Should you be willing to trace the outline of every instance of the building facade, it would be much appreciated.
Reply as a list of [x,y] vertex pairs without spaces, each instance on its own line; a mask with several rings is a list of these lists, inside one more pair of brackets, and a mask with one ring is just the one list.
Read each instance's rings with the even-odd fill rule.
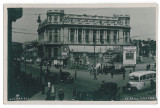
[[64,60],[68,58],[69,52],[70,51],[69,46],[76,46],[74,47],[83,46],[123,46],[130,45],[130,16],[128,15],[113,15],[112,17],[104,16],[97,16],[89,15],[83,14],[85,15],[66,14],[65,15],[64,10],[48,10],[46,14],[47,15],[45,20],[39,23],[38,29],[39,39],[38,41],[43,45],[43,57],[46,58],[58,59],[62,59]]

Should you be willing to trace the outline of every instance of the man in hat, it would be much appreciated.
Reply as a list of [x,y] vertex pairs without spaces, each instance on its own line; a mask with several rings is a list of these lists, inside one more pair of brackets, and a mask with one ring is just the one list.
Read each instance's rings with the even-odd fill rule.
[[59,100],[63,100],[64,98],[64,93],[62,89],[61,88],[58,94]]

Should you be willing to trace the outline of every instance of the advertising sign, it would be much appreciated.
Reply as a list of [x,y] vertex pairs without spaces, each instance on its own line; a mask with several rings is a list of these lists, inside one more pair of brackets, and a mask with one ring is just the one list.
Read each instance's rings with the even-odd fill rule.
[[124,46],[123,49],[123,65],[127,66],[128,65],[135,65],[136,63],[136,46]]

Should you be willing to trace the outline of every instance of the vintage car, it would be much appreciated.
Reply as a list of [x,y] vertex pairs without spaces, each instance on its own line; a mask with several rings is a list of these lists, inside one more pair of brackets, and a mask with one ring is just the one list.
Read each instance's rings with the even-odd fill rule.
[[117,91],[118,87],[117,83],[109,82],[102,84],[100,88],[98,90],[94,92],[93,96],[93,100],[99,100],[100,101],[105,100],[109,101],[112,100],[116,100]]
[[60,75],[60,81],[66,83],[74,83],[74,79],[70,74],[69,72],[61,72]]

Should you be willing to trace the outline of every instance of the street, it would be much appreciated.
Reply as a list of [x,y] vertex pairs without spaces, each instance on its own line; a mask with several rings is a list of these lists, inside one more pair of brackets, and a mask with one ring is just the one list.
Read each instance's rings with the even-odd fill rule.
[[[112,79],[110,73],[106,74],[108,75],[102,74],[97,75],[97,80],[94,80],[94,75],[90,75],[90,72],[87,70],[78,70],[77,73],[77,78],[74,83],[70,84],[61,83],[57,85],[55,85],[56,91],[56,100],[58,100],[58,95],[57,95],[59,90],[62,89],[63,89],[65,96],[64,95],[64,100],[72,100],[73,98],[73,90],[77,89],[78,91],[83,92],[92,92],[96,90],[101,86],[102,82],[102,81],[109,82],[114,82],[118,84],[118,87],[121,87],[126,85],[126,84],[129,80],[128,75],[132,69],[130,68],[126,68],[126,77],[124,81],[123,79],[123,75],[121,74],[115,74]],[[120,100],[128,100],[126,101],[138,99],[137,97],[144,97],[143,99],[146,97],[153,97],[155,100],[154,94],[151,92],[153,91],[145,91],[133,95],[125,94],[122,95],[122,99]],[[32,64],[27,64],[26,67],[26,72],[28,73],[32,73],[32,76],[35,77],[39,76],[40,74],[40,67],[36,65]],[[45,93],[43,94],[40,92],[36,94],[28,100],[45,100],[47,92],[47,86],[45,89]],[[144,64],[137,64],[136,69],[136,71],[141,70],[146,70],[146,63],[142,63]],[[62,69],[62,71],[67,72],[68,72],[74,77],[75,70],[67,69]],[[52,65],[49,71],[58,73],[59,71],[60,70],[54,67]],[[24,70],[24,64],[21,64],[21,68],[23,72]],[[43,66],[43,69],[46,69],[46,66]]]

